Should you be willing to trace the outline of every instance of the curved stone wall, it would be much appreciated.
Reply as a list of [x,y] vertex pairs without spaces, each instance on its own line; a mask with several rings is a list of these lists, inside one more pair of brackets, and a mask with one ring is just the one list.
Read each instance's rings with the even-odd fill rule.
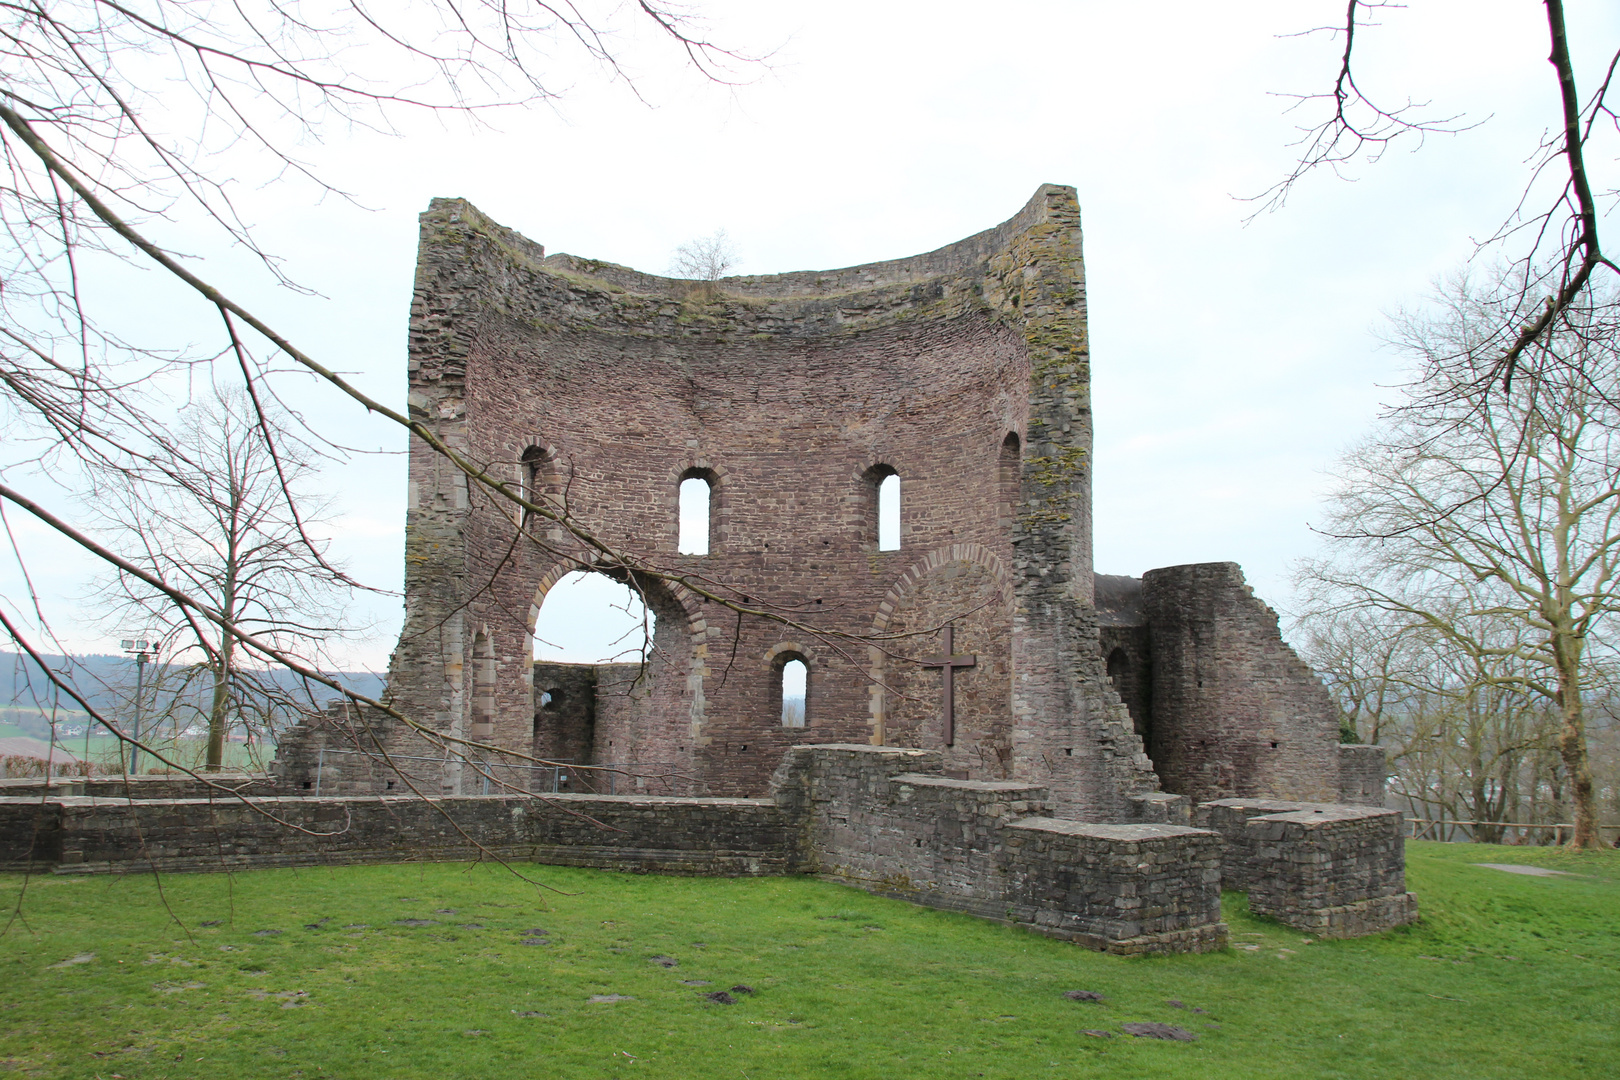
[[[424,218],[411,326],[411,413],[496,476],[559,501],[593,535],[693,587],[650,586],[660,626],[645,685],[619,718],[597,711],[595,759],[676,763],[699,794],[759,794],[786,747],[801,742],[879,742],[886,696],[913,719],[907,741],[928,746],[927,693],[940,676],[908,669],[905,691],[886,685],[869,656],[870,632],[884,599],[926,554],[964,544],[988,552],[1012,580],[926,583],[907,612],[905,656],[937,653],[939,624],[962,618],[990,662],[958,674],[959,725],[989,740],[961,767],[976,779],[1015,777],[1050,784],[1059,810],[1118,817],[1127,794],[1155,786],[1135,733],[1095,654],[1090,547],[1090,412],[1078,209],[1071,189],[1046,185],[1010,222],[924,256],[840,270],[686,283],[566,255],[551,255],[458,200],[436,200]],[[407,618],[389,685],[396,704],[445,732],[470,732],[473,637],[484,633],[494,650],[492,743],[517,752],[535,746],[529,615],[543,586],[594,555],[554,527],[528,526],[421,444],[412,445],[407,547]],[[781,727],[775,658],[785,640],[797,643],[812,669],[807,730]],[[677,555],[678,489],[690,474],[712,483],[710,554]],[[875,479],[891,469],[902,478],[901,549],[877,550]],[[773,609],[799,625],[739,614],[700,597],[706,589]]]

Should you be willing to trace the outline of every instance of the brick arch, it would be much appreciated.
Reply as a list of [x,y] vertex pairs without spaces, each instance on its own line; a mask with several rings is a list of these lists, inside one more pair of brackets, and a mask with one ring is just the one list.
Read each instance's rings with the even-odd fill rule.
[[[706,642],[708,629],[706,620],[700,613],[700,600],[687,588],[679,583],[660,578],[651,578],[647,586],[663,589],[680,608],[687,621],[693,640],[694,647]],[[532,638],[545,596],[564,576],[579,571],[602,573],[609,577],[613,575],[582,560],[577,564],[557,563],[542,576],[537,584],[528,614],[526,626]]]
[[677,460],[670,473],[671,479],[678,484],[682,477],[696,473],[708,473],[713,475],[716,486],[726,481],[730,475],[730,471],[726,467],[703,455],[687,455]]
[[[1013,583],[1003,561],[994,551],[982,544],[964,542],[946,545],[931,552],[906,570],[892,585],[874,615],[871,632],[875,635],[886,632],[898,606],[928,574],[952,562],[967,562],[987,568],[996,583],[998,597],[1010,613],[1014,600]],[[886,720],[885,693],[888,659],[886,652],[875,643],[868,646],[869,710],[870,741],[876,745],[884,745]]]
[[985,567],[996,581],[998,595],[1010,611],[1014,601],[1013,581],[1001,558],[989,547],[978,543],[964,542],[944,546],[936,549],[907,569],[891,587],[875,613],[872,627],[873,633],[880,633],[887,629],[896,607],[918,584],[926,575],[952,562],[968,562]]

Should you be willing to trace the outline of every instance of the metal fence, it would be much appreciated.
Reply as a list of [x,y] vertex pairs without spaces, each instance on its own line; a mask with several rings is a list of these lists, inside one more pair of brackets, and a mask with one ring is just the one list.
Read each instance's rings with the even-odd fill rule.
[[[512,793],[553,794],[561,793],[678,795],[683,785],[673,763],[645,762],[584,765],[567,760],[545,765],[518,763],[456,755],[437,757],[391,754],[386,757],[362,751],[321,748],[318,753],[312,794],[319,796],[326,789],[349,787],[358,783],[394,791],[399,780],[410,780],[409,787],[437,789],[449,770],[461,771],[460,788],[466,792],[469,769],[478,778],[481,795]],[[355,777],[355,764],[363,765],[364,777]]]
[[[1474,842],[1481,829],[1491,832],[1501,830],[1499,843],[1541,843],[1555,845],[1567,843],[1574,831],[1573,823],[1538,823],[1500,822],[1448,819],[1406,818],[1410,838],[1454,842]],[[1620,833],[1620,825],[1597,825],[1599,835]]]

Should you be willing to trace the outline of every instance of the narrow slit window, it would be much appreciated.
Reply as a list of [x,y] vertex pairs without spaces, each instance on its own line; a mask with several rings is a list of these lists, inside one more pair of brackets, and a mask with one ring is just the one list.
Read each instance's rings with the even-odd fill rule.
[[693,476],[682,480],[679,491],[678,553],[688,555],[708,555],[710,548],[710,519],[711,487],[709,481],[703,477]]
[[878,487],[878,550],[883,551],[893,551],[900,549],[900,507],[901,501],[900,478],[897,474],[891,473],[882,479]]
[[783,665],[781,673],[782,707],[782,726],[798,728],[806,726],[807,680],[807,666],[802,660],[792,659]]

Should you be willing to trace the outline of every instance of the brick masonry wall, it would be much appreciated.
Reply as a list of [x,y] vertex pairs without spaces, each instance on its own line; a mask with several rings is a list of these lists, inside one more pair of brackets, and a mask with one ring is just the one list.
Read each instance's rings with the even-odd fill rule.
[[[412,321],[409,400],[414,415],[498,476],[521,480],[526,455],[542,459],[537,480],[597,535],[676,575],[690,571],[844,634],[869,634],[882,602],[907,573],[966,543],[994,554],[1011,583],[1008,606],[984,613],[987,666],[965,677],[963,768],[976,777],[1007,775],[1049,785],[1064,812],[1117,817],[1128,795],[1156,787],[1140,743],[1095,654],[1091,609],[1089,368],[1078,208],[1072,189],[1047,186],[1010,222],[934,254],[845,271],[725,280],[713,291],[545,251],[456,201],[437,201],[424,217]],[[398,707],[446,732],[464,734],[471,721],[474,640],[494,643],[494,742],[515,749],[533,744],[529,626],[544,589],[587,556],[548,524],[529,522],[529,540],[512,543],[520,520],[413,443],[407,528],[406,624],[389,683]],[[774,657],[794,645],[811,665],[809,725],[818,740],[881,740],[887,696],[896,715],[922,696],[896,697],[870,676],[870,659],[703,602],[685,588],[642,581],[658,616],[657,669],[642,718],[608,738],[635,760],[677,762],[701,792],[760,793],[782,752],[806,733],[780,727]],[[699,558],[674,552],[679,479],[695,469],[713,481],[711,554]],[[900,473],[904,508],[901,550],[876,551],[872,476],[879,465]],[[919,610],[948,610],[958,600],[951,584],[919,590]],[[1002,455],[1010,434],[1020,449],[1008,483]],[[1005,674],[994,642],[1009,641]]]
[[257,800],[250,807],[239,801],[178,800],[135,803],[72,797],[49,802],[0,798],[0,867],[18,868],[33,859],[58,863],[62,871],[228,870],[248,867],[477,859],[482,847],[503,858],[612,869],[717,875],[783,873],[793,868],[791,826],[771,801],[564,795],[544,799],[464,796],[431,801],[397,796],[326,798],[288,797]]
[[940,752],[836,745],[795,747],[773,778],[778,804],[806,822],[805,863],[824,876],[916,902],[1013,922],[1091,947],[1124,954],[1207,950],[1225,946],[1226,928],[1219,918],[1220,838],[1211,832],[1174,825],[1096,825],[1044,816],[1049,794],[1040,787],[1014,782],[963,781],[929,774],[944,763]]
[[[596,665],[549,663],[536,662],[533,666],[534,707],[532,755],[541,759],[589,764],[593,759],[593,746],[596,721],[598,672]],[[549,701],[542,703],[542,694],[549,695]]]
[[1143,576],[1143,598],[1150,630],[1153,661],[1153,727],[1150,757],[1165,789],[1201,802],[1234,797],[1268,797],[1329,802],[1339,797],[1338,712],[1329,692],[1281,638],[1276,613],[1253,596],[1235,563],[1208,563],[1151,570]]
[[1418,915],[1416,898],[1406,890],[1404,875],[1404,824],[1398,811],[1367,807],[1336,806],[1254,816],[1245,823],[1245,849],[1249,854],[1250,910],[1323,937],[1350,937],[1377,932],[1415,921]]
[[1339,777],[1339,803],[1383,807],[1386,800],[1387,767],[1385,750],[1382,746],[1359,744],[1339,744],[1338,749]]

